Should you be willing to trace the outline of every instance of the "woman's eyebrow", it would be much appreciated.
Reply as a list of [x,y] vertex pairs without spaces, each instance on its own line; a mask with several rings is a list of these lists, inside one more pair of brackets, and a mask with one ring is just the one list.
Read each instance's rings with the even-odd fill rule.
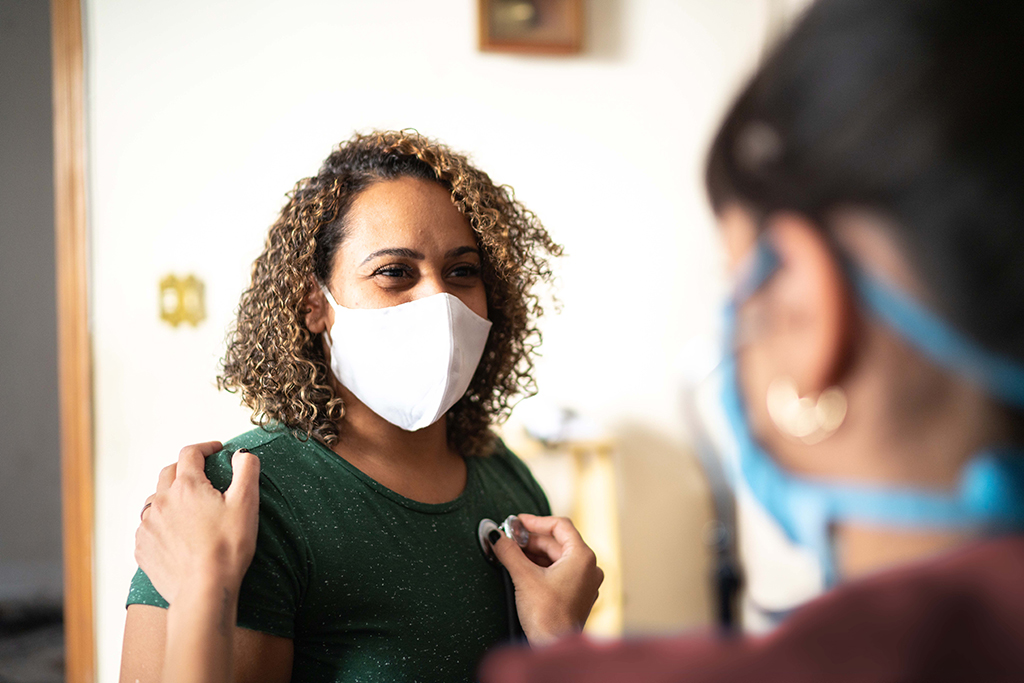
[[462,254],[473,253],[480,257],[480,252],[478,248],[471,246],[461,246],[448,251],[445,255],[446,259],[464,255]]
[[382,256],[394,256],[408,258],[416,260],[424,260],[425,256],[421,253],[407,248],[387,248],[373,252],[366,257],[362,263],[364,264],[375,258]]
[[[366,257],[362,263],[364,264],[375,258],[383,256],[403,257],[418,260],[424,260],[425,256],[421,253],[408,248],[385,248],[371,253]],[[469,253],[480,255],[479,249],[473,246],[461,246],[450,250],[445,254],[445,258],[449,259]]]

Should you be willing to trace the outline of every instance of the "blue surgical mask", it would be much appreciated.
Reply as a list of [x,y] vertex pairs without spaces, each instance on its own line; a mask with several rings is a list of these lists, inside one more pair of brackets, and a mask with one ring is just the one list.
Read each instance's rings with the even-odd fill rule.
[[[972,530],[997,533],[1024,529],[1024,448],[991,448],[975,454],[963,469],[956,489],[949,493],[910,488],[833,482],[792,474],[781,468],[757,441],[751,431],[739,387],[737,371],[735,334],[737,310],[770,279],[779,267],[779,259],[763,236],[758,242],[726,312],[731,347],[722,366],[723,406],[736,443],[739,473],[758,502],[781,527],[791,542],[812,552],[818,559],[827,588],[839,581],[832,532],[836,523],[845,522],[884,528],[934,530]],[[862,307],[937,365],[978,384],[1008,405],[1024,408],[1024,366],[978,346],[897,288],[850,264],[846,271]]]

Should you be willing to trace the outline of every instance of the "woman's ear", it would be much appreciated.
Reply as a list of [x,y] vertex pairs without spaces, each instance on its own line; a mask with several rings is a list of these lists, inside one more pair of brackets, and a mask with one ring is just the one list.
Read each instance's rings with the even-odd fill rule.
[[328,330],[333,321],[333,311],[328,302],[324,293],[315,278],[311,278],[303,303],[303,310],[307,329],[314,334],[322,333]]
[[804,216],[783,213],[772,216],[767,223],[768,237],[782,260],[782,266],[774,278],[770,291],[771,305],[777,325],[774,349],[775,361],[779,375],[789,375],[796,383],[801,395],[816,395],[836,382],[844,370],[852,333],[850,293],[844,271],[820,228]]

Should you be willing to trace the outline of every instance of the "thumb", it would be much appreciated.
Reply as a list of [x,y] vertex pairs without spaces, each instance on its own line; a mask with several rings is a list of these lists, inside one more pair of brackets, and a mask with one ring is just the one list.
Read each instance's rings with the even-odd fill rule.
[[232,481],[225,493],[225,500],[232,504],[239,505],[244,508],[257,507],[259,500],[259,483],[260,463],[258,457],[245,449],[239,449],[233,454],[231,462],[232,468]]
[[495,554],[508,571],[514,583],[518,583],[521,579],[525,579],[529,574],[538,571],[538,566],[526,556],[518,544],[498,531],[499,536],[498,540],[492,542],[492,547]]

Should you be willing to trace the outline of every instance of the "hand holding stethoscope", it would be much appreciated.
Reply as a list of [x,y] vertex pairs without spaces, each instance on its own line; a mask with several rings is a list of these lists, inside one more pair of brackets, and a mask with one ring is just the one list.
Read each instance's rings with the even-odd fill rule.
[[[493,529],[488,528],[487,539],[494,554],[507,571],[514,588],[514,602],[523,631],[530,644],[534,646],[545,644],[567,635],[581,631],[597,598],[605,573],[596,565],[596,556],[584,541],[569,519],[520,514],[517,522],[508,520],[500,527],[492,522]],[[522,548],[512,537],[526,541]]]

